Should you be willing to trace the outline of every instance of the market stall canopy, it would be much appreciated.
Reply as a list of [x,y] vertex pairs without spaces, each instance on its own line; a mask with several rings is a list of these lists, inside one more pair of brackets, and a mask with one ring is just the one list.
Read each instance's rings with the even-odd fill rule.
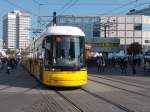
[[6,53],[4,51],[0,50],[0,54],[4,57],[7,57]]
[[102,57],[102,53],[100,53],[96,52],[94,55],[94,57]]
[[124,51],[119,51],[121,52],[115,53],[117,52],[111,53],[108,54],[108,58],[114,58],[112,57],[117,58],[123,58],[127,56]]

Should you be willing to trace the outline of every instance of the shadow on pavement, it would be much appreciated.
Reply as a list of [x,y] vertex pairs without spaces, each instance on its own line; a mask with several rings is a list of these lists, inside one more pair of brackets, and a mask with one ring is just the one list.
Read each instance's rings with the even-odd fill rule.
[[0,86],[0,90],[2,90],[4,89],[1,89],[1,86],[18,87],[32,89],[53,90],[65,91],[70,90],[68,91],[78,89],[81,87],[56,87],[46,86],[40,83],[34,76],[30,75],[29,71],[28,73],[27,70],[25,68],[20,65],[17,65],[19,66],[15,69],[10,70],[10,71],[9,75],[7,72],[6,74],[6,66],[4,70],[0,71]]
[[[73,90],[78,89],[81,87],[65,88],[56,87],[52,87],[38,86],[41,85],[38,81],[25,70],[22,66],[21,67],[19,64],[17,68],[10,71],[10,74],[7,74],[6,71],[6,66],[5,69],[0,71],[0,90],[4,89],[3,88],[3,86],[16,87],[26,88],[31,89],[42,89],[57,90],[61,90],[59,91],[64,90],[62,91],[67,90],[65,91],[69,90]],[[142,68],[137,68],[137,74],[132,74],[131,68],[129,67],[127,71],[127,73],[121,73],[121,71],[119,67],[111,68],[107,68],[106,67],[105,72],[98,72],[96,66],[90,66],[89,68],[88,66],[88,71],[89,75],[95,74],[98,75],[114,75],[118,76],[116,75],[123,76],[135,76],[136,78],[136,76],[140,77],[138,76],[144,77],[148,77],[150,76],[149,71],[145,72],[144,71]]]
[[[32,76],[20,65],[18,65],[17,68],[11,69],[9,74],[7,73],[6,72],[6,67],[2,70],[0,72],[0,86],[4,86],[15,87],[27,88],[34,89],[34,88],[38,89],[39,84],[40,85],[38,81]],[[1,87],[0,89],[1,91]]]

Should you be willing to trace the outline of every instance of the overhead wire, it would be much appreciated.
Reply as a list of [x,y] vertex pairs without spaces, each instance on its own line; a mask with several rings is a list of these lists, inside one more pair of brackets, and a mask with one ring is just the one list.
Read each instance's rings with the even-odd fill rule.
[[129,2],[128,2],[116,8],[110,10],[105,13],[99,14],[102,15],[106,15],[111,13],[109,12],[113,13],[111,12],[115,12],[118,11],[121,7],[121,9],[128,6],[133,4],[138,1],[140,0],[134,0]]
[[[130,5],[135,4],[133,3],[140,1],[138,0],[134,0],[129,2],[128,2],[124,4],[123,4],[120,6],[116,8],[111,9],[111,10],[101,14],[98,14],[98,16],[101,15],[106,15],[110,14],[111,11],[111,13],[117,11],[121,8],[121,9]],[[109,18],[106,17],[104,18],[100,19],[102,20],[105,20]]]
[[67,10],[75,5],[77,5],[75,4],[79,1],[77,0],[74,1],[67,7],[63,10],[62,10],[61,14],[65,12]]
[[[111,12],[119,11],[118,10],[118,9],[129,6],[129,5],[133,4],[138,1],[140,0],[135,0],[128,2],[124,4],[119,7],[112,9],[109,11],[105,13],[99,15],[105,15]],[[69,6],[66,7],[65,5],[66,8],[63,8],[61,11],[60,9],[61,13],[60,14],[64,13],[64,12],[73,6],[78,2],[78,0],[74,0],[76,1],[70,0],[72,1],[73,1]],[[66,4],[68,5],[68,3]]]
[[134,9],[145,5],[150,4],[150,1],[146,1],[148,2],[141,3],[129,9],[126,9],[117,13],[114,14],[121,14],[132,9]]
[[[58,10],[57,12],[58,14],[62,11],[69,5],[71,5],[69,4],[73,2],[73,0],[70,0],[67,2],[59,9]],[[36,0],[32,0],[33,2],[39,6],[42,4]],[[39,17],[53,17],[51,16],[40,16],[39,14]],[[52,20],[54,19],[50,20],[50,22],[54,21]]]
[[36,0],[32,0],[34,3],[39,5],[40,3]]
[[[73,6],[79,1],[77,0],[73,1],[75,0],[71,0],[69,1],[62,6],[57,12],[58,16],[60,15]],[[47,24],[49,25],[53,20],[53,19]]]
[[[29,11],[16,4],[15,3],[8,0],[2,0],[4,1],[11,5],[24,11],[27,12],[31,13],[33,16],[38,17],[39,17],[39,15],[32,12],[32,13]],[[42,5],[40,3],[35,0],[33,0],[33,2],[39,5]]]
[[[29,12],[31,12],[27,10],[18,5],[13,2],[11,2],[8,0],[4,0],[2,1],[6,2],[11,5],[24,11]],[[38,15],[32,12],[33,16],[36,16],[37,18]]]
[[73,0],[70,0],[64,4],[60,9],[58,9],[57,13],[59,13],[63,10],[71,3],[72,3]]
[[[58,16],[59,15],[63,13],[68,10],[75,5],[77,5],[75,4],[79,1],[77,0],[73,1],[75,0],[70,0],[70,1],[64,4],[63,7],[60,8],[57,12]],[[122,6],[120,6],[116,8],[112,9],[109,11],[105,13],[99,15],[105,15],[110,13],[111,12],[112,14],[112,12],[116,12],[120,9],[123,9],[124,8],[132,5],[135,4],[141,0],[133,0],[131,1],[126,3],[121,5]],[[138,7],[142,5],[148,4],[148,2],[144,3],[140,3],[139,5],[134,6],[134,8]],[[122,11],[118,13],[113,13],[114,14],[118,14],[122,13]]]

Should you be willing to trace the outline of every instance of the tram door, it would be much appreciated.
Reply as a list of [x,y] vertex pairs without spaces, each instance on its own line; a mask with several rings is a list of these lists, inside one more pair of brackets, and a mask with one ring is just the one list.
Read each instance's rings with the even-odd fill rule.
[[52,53],[53,55],[52,50],[52,48],[51,39],[47,38],[49,39],[44,40],[43,44],[44,42],[44,49],[45,53],[44,58],[44,64],[46,68],[48,68],[52,66],[52,62],[53,58]]

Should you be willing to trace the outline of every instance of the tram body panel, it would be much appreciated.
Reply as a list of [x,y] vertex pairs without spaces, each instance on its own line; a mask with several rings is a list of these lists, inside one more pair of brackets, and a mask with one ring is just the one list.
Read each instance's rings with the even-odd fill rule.
[[57,71],[44,71],[44,78],[43,80],[44,84],[48,85],[57,86],[79,86],[83,85],[87,83],[87,71],[62,71],[64,72],[60,71],[55,72]]
[[33,65],[34,69],[34,73],[32,74],[34,74],[36,78],[40,80],[40,65],[39,67],[38,63],[36,63]]

